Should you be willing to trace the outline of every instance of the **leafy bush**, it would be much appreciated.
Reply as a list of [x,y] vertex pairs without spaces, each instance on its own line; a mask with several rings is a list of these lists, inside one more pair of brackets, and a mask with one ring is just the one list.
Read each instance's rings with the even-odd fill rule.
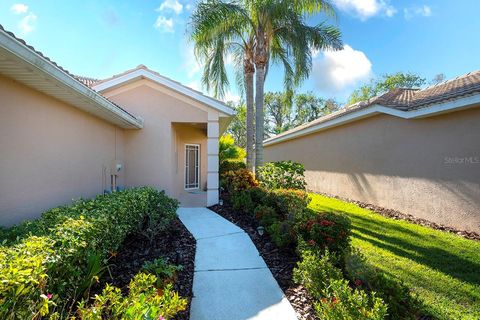
[[383,319],[387,313],[387,305],[373,293],[369,294],[360,289],[352,290],[347,281],[343,279],[342,271],[334,265],[338,263],[338,258],[330,253],[328,249],[322,252],[314,249],[301,250],[301,259],[294,271],[294,280],[298,283],[302,284],[317,302],[315,304],[315,310],[319,319],[333,319],[337,320],[350,319]]
[[[40,219],[28,222],[12,229],[13,236],[9,236],[10,242],[7,246],[0,247],[0,277],[4,280],[0,284],[0,319],[25,319],[48,314],[54,304],[61,308],[71,306],[77,298],[81,297],[105,264],[106,258],[120,246],[127,235],[134,232],[144,232],[149,233],[153,230],[162,230],[174,216],[176,205],[168,197],[152,188],[145,187],[99,196],[91,200],[78,201],[70,206],[55,208],[44,213]],[[159,212],[167,207],[169,212]],[[144,227],[152,228],[145,232]]]
[[142,271],[146,273],[151,274],[157,277],[157,286],[159,287],[166,284],[174,282],[176,278],[177,272],[182,270],[184,266],[171,264],[166,261],[164,258],[159,258],[152,261],[146,261],[142,267]]
[[258,182],[255,178],[252,172],[246,169],[242,169],[235,171],[229,171],[225,173],[222,177],[221,182],[222,187],[231,195],[235,193],[243,191],[258,186]]
[[129,285],[129,294],[125,297],[123,297],[120,289],[107,284],[100,295],[95,295],[93,306],[87,306],[86,302],[82,301],[77,309],[78,319],[86,320],[117,319],[141,319],[152,320],[163,319],[167,320],[172,318],[179,312],[185,310],[187,302],[185,299],[179,297],[177,293],[173,292],[171,283],[163,287],[157,287],[158,280],[156,276],[150,274],[138,273],[131,281]]
[[290,161],[280,161],[276,162],[270,162],[258,169],[258,179],[263,187],[271,190],[276,189],[296,189],[305,190],[306,184],[304,174],[305,169],[302,164]]
[[219,158],[220,166],[224,162],[229,160],[238,161],[243,161],[246,156],[246,151],[240,147],[236,146],[234,139],[229,133],[220,137],[219,142]]
[[223,176],[226,172],[231,171],[236,171],[242,169],[246,169],[246,165],[243,161],[233,160],[225,160],[219,163],[219,172],[220,176]]
[[389,306],[389,310],[388,319],[417,319],[421,304],[416,295],[406,286],[394,278],[380,271],[369,264],[366,259],[359,250],[351,249],[345,257],[345,268],[348,278],[359,288],[366,288],[375,291]]
[[274,243],[279,247],[287,247],[296,244],[297,238],[295,231],[292,225],[294,225],[289,221],[286,220],[282,221],[276,221],[266,227],[267,232],[269,233]]
[[307,208],[300,217],[299,217],[296,226],[299,236],[310,245],[313,247],[323,249],[321,250],[328,249],[332,252],[339,253],[343,253],[349,247],[351,231],[351,224],[349,218],[344,214],[325,212],[316,212]]
[[371,320],[380,320],[386,318],[388,307],[380,298],[376,297],[375,293],[368,294],[364,291],[350,288],[346,280],[329,280],[329,290],[327,295],[314,305],[317,316],[321,319],[330,320],[358,319]]
[[242,211],[242,212],[251,214],[254,210],[255,208],[255,204],[252,199],[248,190],[246,190],[235,193],[231,196],[233,208],[236,210]]
[[271,191],[270,200],[274,205],[280,215],[285,219],[299,215],[307,208],[310,199],[308,195],[305,191],[300,190],[288,189],[279,189]]
[[254,212],[254,216],[256,220],[260,222],[260,224],[264,226],[268,226],[278,221],[279,221],[279,216],[274,208],[264,205],[260,205],[255,208]]

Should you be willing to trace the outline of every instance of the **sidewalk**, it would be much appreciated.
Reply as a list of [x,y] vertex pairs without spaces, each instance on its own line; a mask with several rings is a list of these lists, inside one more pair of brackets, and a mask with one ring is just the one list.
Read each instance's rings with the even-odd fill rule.
[[290,320],[297,319],[294,311],[249,237],[243,230],[207,208],[179,208],[178,213],[181,220],[197,241],[195,263],[195,271],[193,285],[193,296],[190,314],[190,320],[234,320],[255,319]]

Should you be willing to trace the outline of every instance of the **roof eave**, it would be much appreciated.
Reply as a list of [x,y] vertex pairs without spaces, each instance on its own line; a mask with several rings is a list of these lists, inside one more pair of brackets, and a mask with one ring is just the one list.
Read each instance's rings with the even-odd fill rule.
[[92,86],[92,89],[99,92],[103,92],[109,89],[115,88],[138,79],[148,79],[188,97],[216,110],[221,112],[227,116],[231,117],[235,115],[235,110],[229,107],[225,104],[217,100],[204,95],[196,91],[169,79],[155,74],[143,68],[139,68],[128,73],[126,73]]
[[333,119],[313,125],[297,131],[287,132],[286,134],[275,136],[264,141],[264,146],[269,146],[310,134],[331,128],[352,122],[379,114],[385,114],[405,119],[413,119],[429,117],[433,116],[465,109],[480,105],[480,93],[474,94],[447,101],[436,103],[429,106],[418,109],[407,111],[403,111],[396,109],[387,107],[377,104],[365,107]]
[[[45,89],[39,90],[45,93],[90,113],[120,127],[128,129],[139,129],[143,127],[143,122],[115,105],[104,97],[89,88],[36,52],[10,35],[5,31],[0,28],[0,47],[5,53],[22,62],[32,69],[32,74],[35,70],[46,79],[52,80],[53,84],[71,92],[68,102],[64,97],[49,94]],[[86,98],[90,103],[90,107],[94,107],[88,110],[84,107]],[[33,84],[26,84],[28,85],[35,88]]]

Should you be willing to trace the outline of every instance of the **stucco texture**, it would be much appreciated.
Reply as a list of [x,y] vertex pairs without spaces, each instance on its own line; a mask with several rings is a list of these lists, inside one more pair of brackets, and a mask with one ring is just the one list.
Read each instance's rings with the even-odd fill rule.
[[[102,193],[105,188],[110,185],[110,168],[114,160],[123,161],[123,130],[107,123],[91,115],[29,88],[10,79],[0,76],[0,148],[1,152],[0,163],[0,224],[9,225],[34,217],[38,217],[40,213],[54,206],[62,205],[81,197],[88,198]],[[117,184],[124,185],[123,172],[120,172]]]
[[[192,105],[193,102],[147,79],[143,79],[101,93],[111,100],[121,105],[129,112],[145,119],[144,128],[140,130],[125,131],[124,141],[126,169],[125,180],[128,186],[150,185],[166,191],[167,194],[180,200],[182,206],[204,206],[206,202],[206,194],[203,190],[207,180],[206,176],[207,154],[207,131],[208,113],[212,111],[201,105]],[[186,143],[200,144],[201,157],[200,162],[201,166],[200,187],[198,191],[184,192],[184,147]]]
[[379,115],[330,129],[265,147],[265,161],[294,160],[304,164],[309,189],[374,204],[406,213],[438,223],[473,231],[480,232],[480,106],[466,110],[420,119],[408,120],[386,115]]

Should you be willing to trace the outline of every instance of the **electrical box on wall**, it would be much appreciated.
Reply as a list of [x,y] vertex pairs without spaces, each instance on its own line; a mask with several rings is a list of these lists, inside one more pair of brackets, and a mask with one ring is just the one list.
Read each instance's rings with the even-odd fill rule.
[[112,175],[119,175],[123,170],[123,163],[119,160],[115,160],[111,162],[110,170]]

